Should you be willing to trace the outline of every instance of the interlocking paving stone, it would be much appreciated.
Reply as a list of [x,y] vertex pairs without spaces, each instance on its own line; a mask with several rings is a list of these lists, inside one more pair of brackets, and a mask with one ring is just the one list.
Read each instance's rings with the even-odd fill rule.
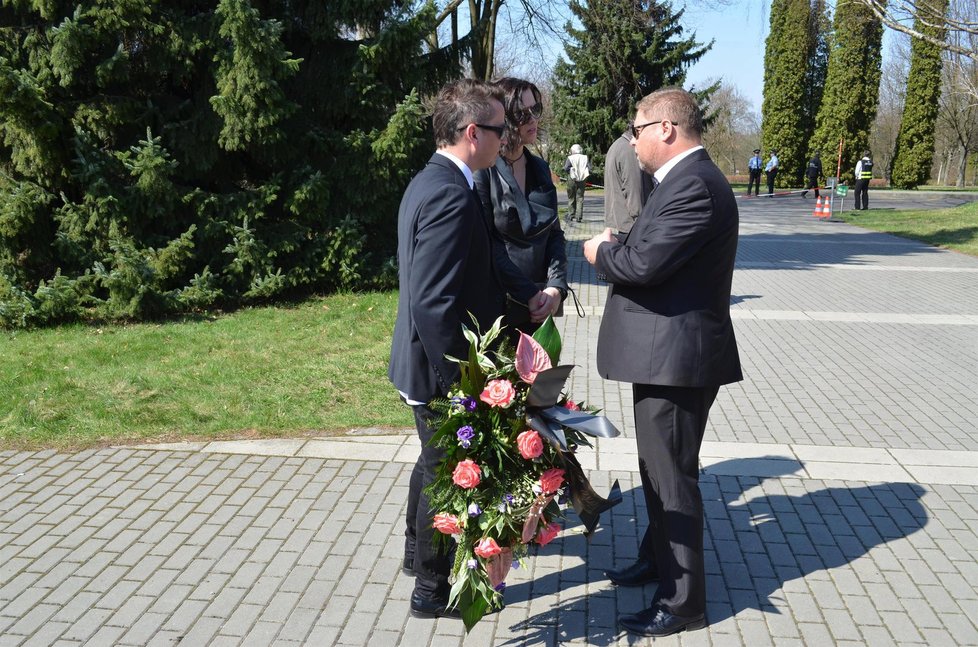
[[[721,390],[704,439],[702,485],[706,514],[709,629],[654,641],[658,645],[852,645],[931,644],[978,645],[978,564],[974,558],[978,527],[978,400],[978,292],[972,289],[978,260],[836,223],[812,223],[807,201],[745,201],[733,307],[746,380]],[[511,575],[505,611],[486,618],[463,642],[460,622],[412,619],[407,612],[412,580],[400,573],[402,518],[410,470],[419,447],[411,432],[339,439],[201,443],[87,450],[79,453],[0,451],[0,645],[241,645],[458,645],[653,644],[618,631],[615,616],[648,606],[656,588],[618,589],[602,573],[636,558],[645,503],[638,488],[629,386],[602,380],[594,372],[594,344],[606,290],[580,255],[580,240],[599,231],[600,199],[587,197],[588,222],[568,230],[571,280],[588,316],[565,316],[560,323],[572,372],[569,391],[606,412],[623,437],[598,443],[602,453],[584,458],[599,493],[619,479],[625,501],[603,517],[601,529],[585,540],[572,515],[566,533]],[[905,198],[921,203],[947,201],[947,195],[925,194]]]

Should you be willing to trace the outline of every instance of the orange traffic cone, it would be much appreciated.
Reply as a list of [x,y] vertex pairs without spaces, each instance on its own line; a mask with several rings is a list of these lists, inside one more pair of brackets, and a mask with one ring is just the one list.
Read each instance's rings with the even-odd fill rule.
[[813,213],[813,217],[820,218],[822,217],[822,198],[818,197],[815,204]]
[[828,198],[825,198],[822,209],[822,215],[821,217],[827,220],[831,219],[832,215],[832,208]]

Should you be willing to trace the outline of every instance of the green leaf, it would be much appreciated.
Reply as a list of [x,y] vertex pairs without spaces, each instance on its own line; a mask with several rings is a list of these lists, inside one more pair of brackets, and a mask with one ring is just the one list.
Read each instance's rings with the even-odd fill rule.
[[482,595],[474,595],[467,606],[462,608],[462,619],[465,626],[466,632],[469,632],[485,614],[488,609],[488,602]]
[[562,342],[559,331],[553,321],[553,317],[549,316],[531,337],[540,344],[548,354],[553,366],[559,365],[559,360],[562,348]]

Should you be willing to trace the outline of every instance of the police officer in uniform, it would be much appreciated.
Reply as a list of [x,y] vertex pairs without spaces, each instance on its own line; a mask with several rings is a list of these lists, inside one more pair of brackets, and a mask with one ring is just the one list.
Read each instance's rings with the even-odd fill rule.
[[753,149],[754,155],[748,160],[749,180],[747,195],[749,196],[751,192],[751,188],[754,187],[755,196],[759,195],[760,181],[763,162],[760,153],[760,149]]
[[873,164],[870,151],[865,149],[862,157],[857,163],[855,169],[855,210],[864,210],[868,209],[868,187],[872,176]]
[[820,197],[819,190],[819,179],[822,174],[822,164],[820,160],[820,155],[817,151],[809,162],[806,170],[807,186],[801,195],[805,199],[809,190],[814,190],[816,199]]

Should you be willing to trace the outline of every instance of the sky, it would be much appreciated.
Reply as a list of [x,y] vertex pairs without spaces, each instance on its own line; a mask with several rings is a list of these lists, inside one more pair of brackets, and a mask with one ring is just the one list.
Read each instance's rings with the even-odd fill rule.
[[715,38],[714,47],[687,71],[687,86],[703,87],[710,81],[720,79],[737,88],[750,102],[756,112],[760,113],[763,91],[764,47],[769,28],[769,2],[760,0],[738,0],[725,7],[708,10],[697,4],[688,5],[683,17],[684,36],[695,35],[698,42],[706,43]]

